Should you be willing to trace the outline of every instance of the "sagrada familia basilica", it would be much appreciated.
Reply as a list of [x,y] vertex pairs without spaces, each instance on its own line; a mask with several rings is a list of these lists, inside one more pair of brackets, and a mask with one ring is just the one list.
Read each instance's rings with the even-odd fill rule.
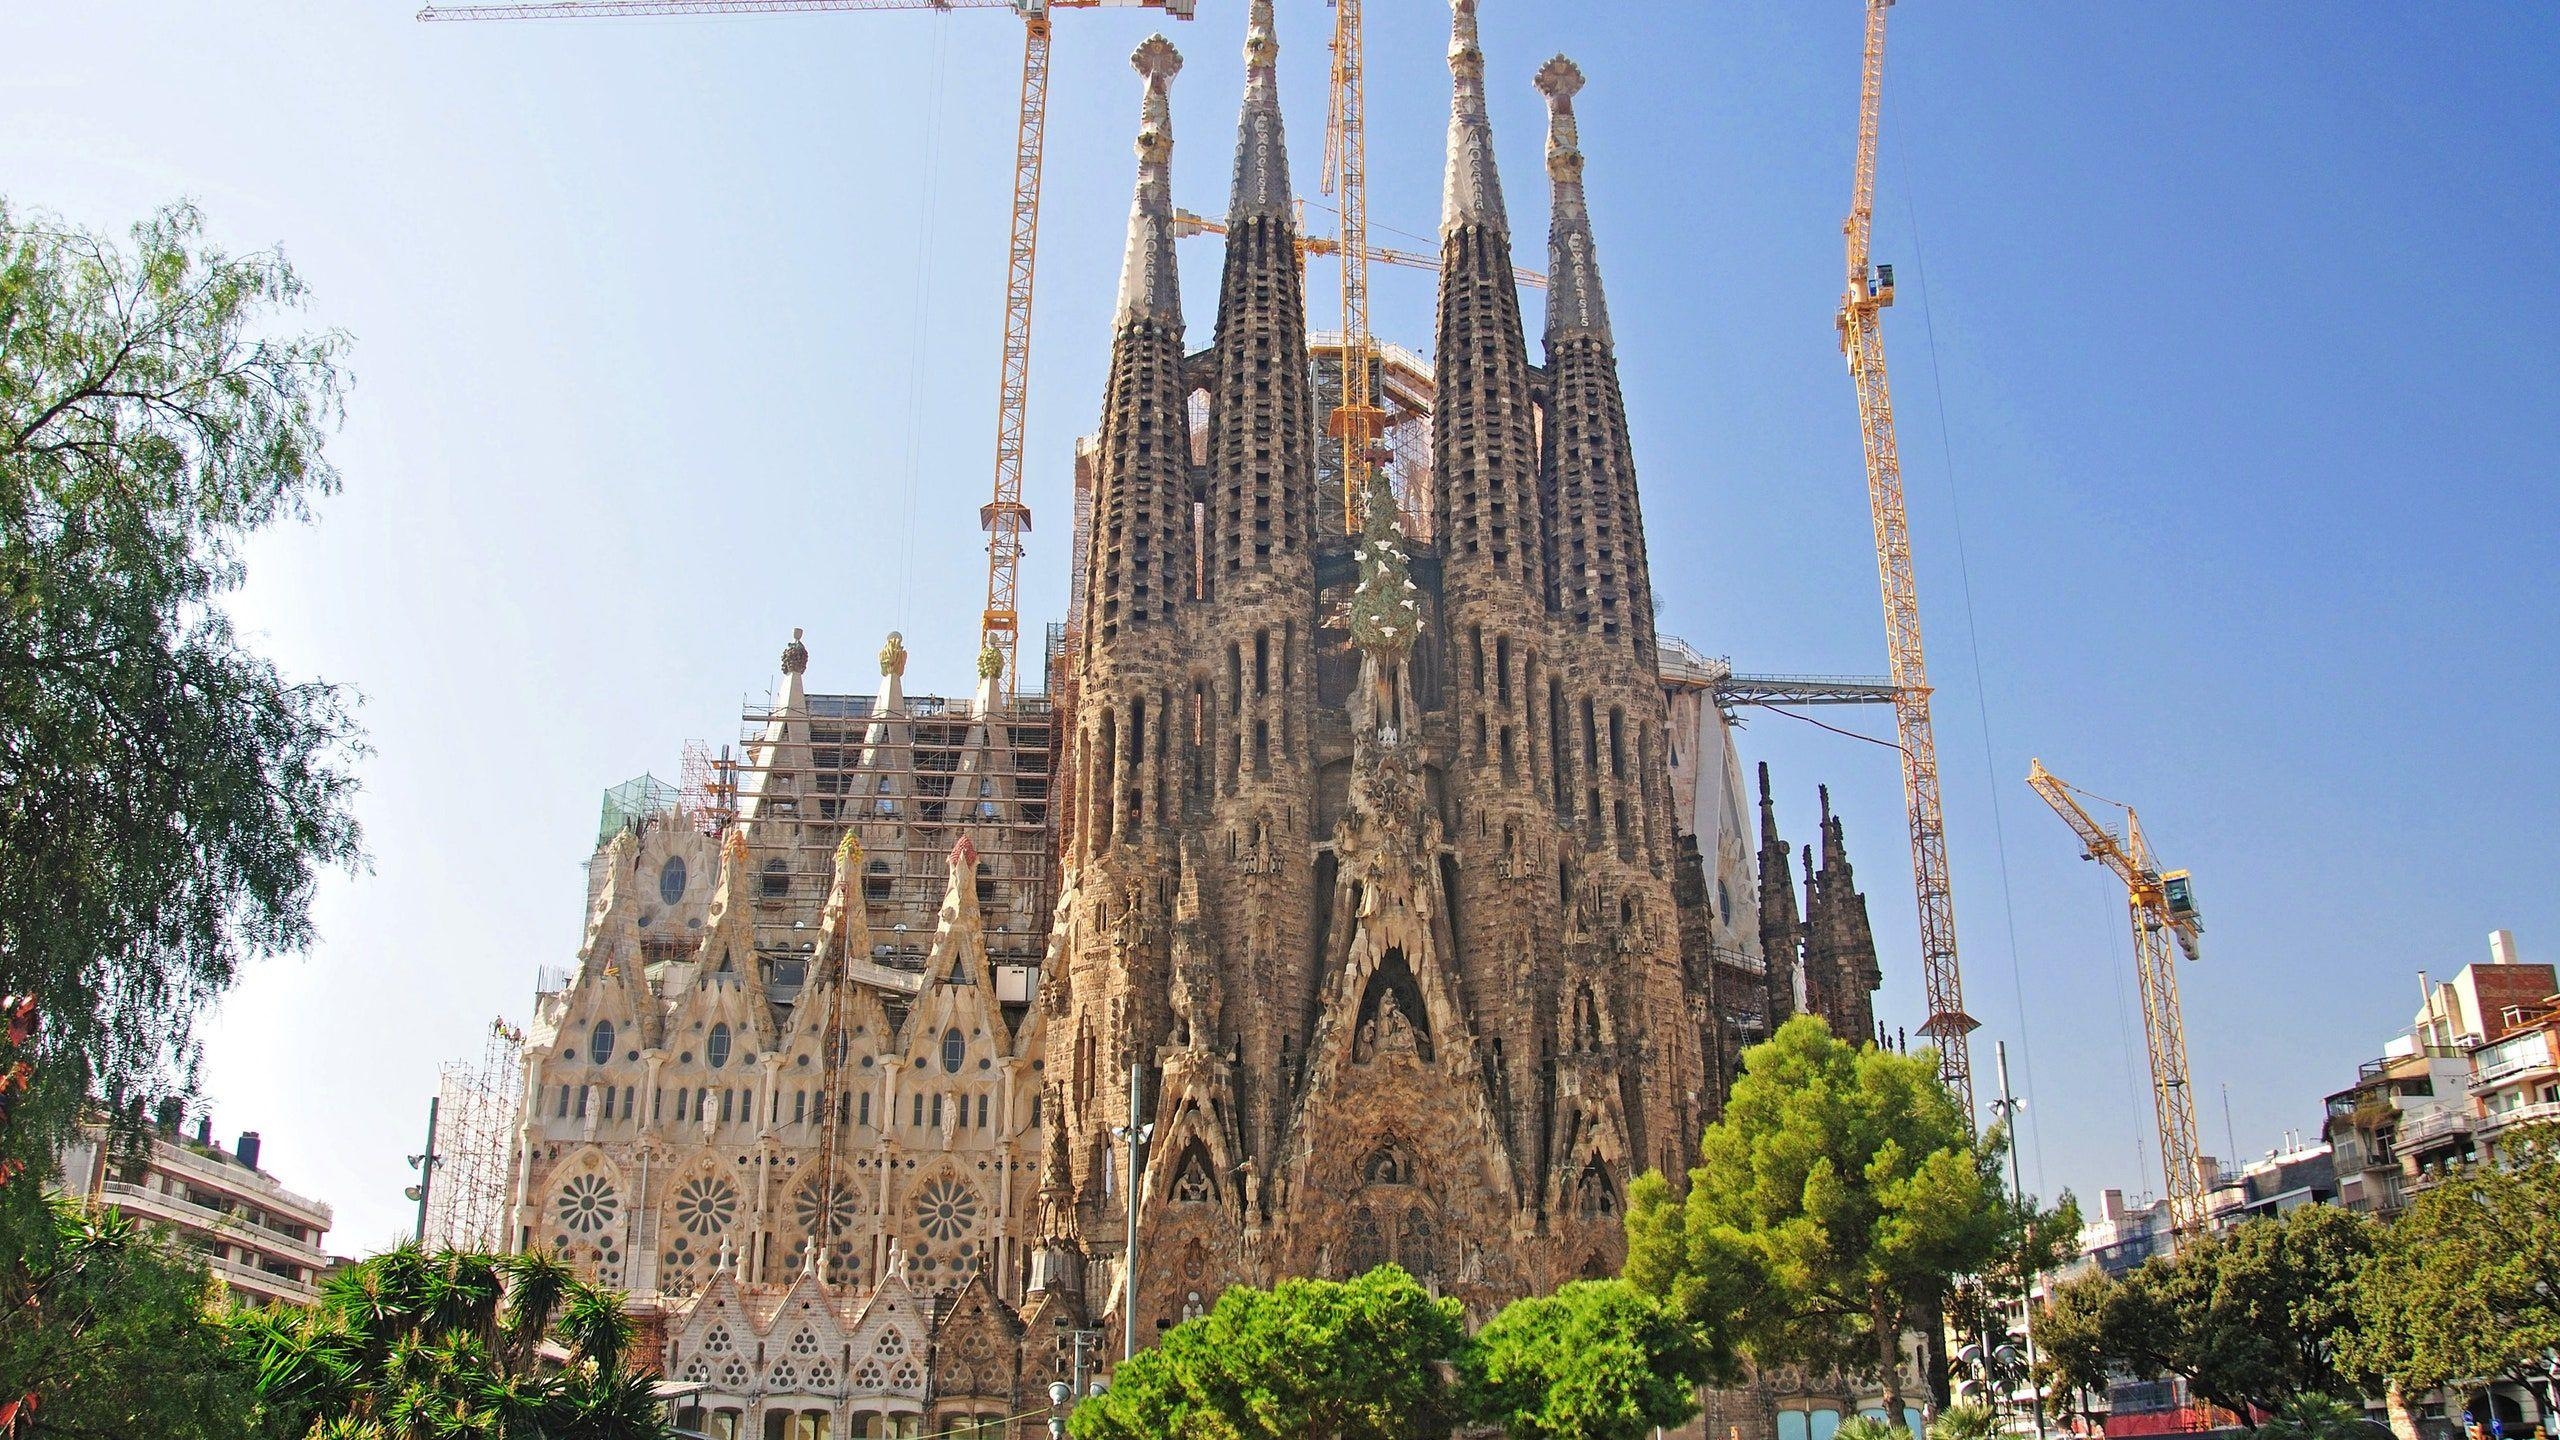
[[529,1044],[511,1187],[514,1244],[550,1246],[632,1297],[700,1429],[745,1438],[1042,1433],[1048,1382],[1090,1374],[1239,1285],[1397,1264],[1480,1319],[1513,1298],[1616,1269],[1628,1182],[1650,1168],[1681,1176],[1747,1045],[1799,1007],[1858,1037],[1874,1033],[1875,951],[1838,820],[1825,811],[1802,906],[1762,771],[1756,856],[1740,771],[1695,653],[1658,635],[1630,440],[1582,175],[1575,66],[1559,57],[1534,75],[1548,108],[1549,284],[1540,360],[1529,356],[1471,0],[1455,0],[1428,491],[1403,508],[1380,479],[1353,520],[1318,481],[1322,437],[1267,0],[1254,0],[1214,336],[1187,350],[1169,185],[1176,52],[1160,36],[1142,45],[1138,171],[1072,614],[1045,693],[1014,699],[992,672],[967,701],[904,694],[905,650],[892,636],[874,694],[811,694],[796,634],[772,705],[750,717],[728,809],[625,815],[590,861],[589,921],[574,977],[544,995]]

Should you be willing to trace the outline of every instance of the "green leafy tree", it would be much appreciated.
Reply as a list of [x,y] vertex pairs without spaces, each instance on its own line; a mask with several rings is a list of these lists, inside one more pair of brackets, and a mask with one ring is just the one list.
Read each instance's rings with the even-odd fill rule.
[[[616,1295],[580,1283],[560,1259],[538,1252],[493,1256],[403,1246],[334,1275],[311,1313],[242,1309],[230,1318],[232,1351],[253,1373],[258,1435],[275,1440],[656,1440],[669,1433],[645,1372],[626,1363],[633,1328]],[[565,1362],[548,1363],[539,1348],[548,1339],[565,1353]]]
[[1206,1315],[1174,1327],[1154,1346],[1118,1366],[1105,1393],[1078,1404],[1068,1423],[1073,1440],[1402,1440],[1408,1436],[1446,1434],[1462,1415],[1452,1378],[1466,1342],[1459,1302],[1434,1298],[1401,1269],[1390,1264],[1346,1282],[1289,1280],[1268,1291],[1240,1286],[1227,1291]]
[[2358,1215],[2332,1206],[2303,1206],[2281,1217],[2255,1219],[2226,1232],[2189,1236],[2175,1255],[2153,1257],[2119,1280],[2096,1275],[2062,1286],[2037,1329],[2049,1379],[2058,1389],[2103,1391],[2111,1366],[2144,1377],[2179,1376],[2194,1395],[2246,1418],[2271,1411],[2299,1395],[2351,1396],[2358,1392],[2340,1348],[2352,1331],[2355,1280],[2373,1246],[2372,1226]]
[[1892,1415],[1906,1410],[1899,1365],[1902,1334],[1924,1317],[1941,1314],[1955,1276],[1983,1271],[2031,1236],[2031,1214],[2012,1204],[1999,1173],[2000,1138],[1976,1146],[1965,1117],[1938,1078],[1932,1053],[1904,1056],[1836,1040],[1818,1017],[1798,1016],[1749,1052],[1720,1121],[1706,1130],[1685,1198],[1654,1174],[1630,1188],[1628,1279],[1696,1324],[1731,1324],[1745,1351],[1762,1364],[1854,1365],[1878,1371]]
[[1697,1411],[1696,1384],[1702,1379],[1730,1377],[1731,1354],[1718,1355],[1697,1329],[1621,1280],[1570,1283],[1550,1296],[1525,1298],[1506,1307],[1478,1333],[1462,1361],[1467,1410],[1478,1422],[1499,1425],[1512,1440],[1641,1440],[1658,1428],[1678,1427]]
[[240,581],[245,540],[338,487],[321,442],[341,413],[343,336],[277,329],[303,298],[302,283],[279,254],[228,255],[206,242],[196,211],[177,205],[134,227],[129,246],[0,203],[0,993],[37,995],[45,1021],[33,1096],[2,1137],[17,1158],[41,1161],[94,1094],[125,1116],[188,1075],[193,1020],[251,957],[305,944],[316,871],[360,862],[348,764],[359,748],[346,694],[329,685],[292,681],[238,643],[220,602]]
[[2110,1353],[2106,1328],[2108,1308],[2118,1291],[2117,1281],[2095,1270],[2057,1285],[2035,1320],[2038,1351],[2037,1376],[2049,1399],[2059,1407],[2074,1410],[2094,1425],[2100,1413],[2096,1402],[2106,1399],[2110,1382]]
[[214,1287],[200,1258],[109,1208],[100,1209],[21,1185],[0,1214],[0,1316],[0,1434],[23,1440],[51,1437],[153,1436],[173,1440],[231,1440],[249,1435],[250,1374],[231,1354],[206,1307]]
[[1912,1440],[1912,1432],[1907,1428],[1876,1416],[1862,1415],[1851,1417],[1841,1422],[1835,1433],[1835,1440]]
[[2404,1213],[2380,1229],[2355,1291],[2355,1325],[2345,1344],[2345,1362],[2357,1373],[2382,1382],[2395,1431],[2414,1440],[2416,1429],[2408,1398],[2439,1385],[2495,1377],[2523,1377],[2533,1358],[2560,1346],[2560,1130],[2540,1126],[2505,1141],[2505,1164],[2465,1167],[2418,1196]]

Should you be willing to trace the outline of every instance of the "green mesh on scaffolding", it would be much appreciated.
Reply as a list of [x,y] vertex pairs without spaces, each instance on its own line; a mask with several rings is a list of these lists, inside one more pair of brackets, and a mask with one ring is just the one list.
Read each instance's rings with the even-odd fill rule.
[[649,816],[669,814],[677,808],[680,797],[679,787],[646,774],[604,790],[597,842],[604,843],[627,826]]

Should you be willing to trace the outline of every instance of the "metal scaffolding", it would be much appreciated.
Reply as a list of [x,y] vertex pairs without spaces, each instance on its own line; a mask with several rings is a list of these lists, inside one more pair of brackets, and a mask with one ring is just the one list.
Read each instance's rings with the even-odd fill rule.
[[437,1162],[427,1209],[424,1242],[427,1246],[486,1252],[509,1250],[508,1197],[523,1076],[523,1031],[500,1017],[489,1023],[478,1061],[454,1061],[439,1068]]

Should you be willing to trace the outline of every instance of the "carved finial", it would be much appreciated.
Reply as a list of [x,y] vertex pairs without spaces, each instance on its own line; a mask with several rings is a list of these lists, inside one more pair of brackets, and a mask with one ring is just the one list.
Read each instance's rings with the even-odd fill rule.
[[964,832],[956,841],[949,856],[950,871],[955,877],[973,875],[978,862],[978,854],[969,836]]
[[1550,113],[1545,161],[1553,189],[1550,246],[1550,279],[1545,336],[1551,348],[1562,337],[1578,334],[1609,340],[1609,322],[1598,270],[1583,182],[1584,164],[1573,100],[1585,84],[1583,73],[1570,59],[1560,55],[1543,65],[1536,75],[1536,87],[1546,96]]
[[1119,323],[1145,318],[1178,323],[1180,314],[1171,225],[1169,162],[1173,144],[1168,85],[1182,67],[1181,56],[1160,33],[1143,42],[1132,55],[1132,65],[1144,79],[1141,124],[1135,148],[1140,162],[1117,313]]
[[1451,117],[1444,183],[1443,234],[1469,223],[1508,233],[1491,143],[1489,115],[1484,92],[1484,59],[1478,39],[1477,0],[1452,0],[1452,32],[1448,59],[1454,80]]
[[865,850],[858,834],[850,827],[836,849],[835,868],[840,876],[856,873],[864,862]]
[[1004,659],[1002,649],[992,642],[983,647],[978,657],[977,672],[980,680],[1000,678],[1004,671]]
[[907,652],[900,632],[891,631],[879,655],[880,670],[884,677],[902,678],[907,664]]
[[781,655],[781,670],[787,675],[798,675],[805,672],[808,661],[808,651],[803,642],[803,631],[795,626],[791,639],[784,648]]

